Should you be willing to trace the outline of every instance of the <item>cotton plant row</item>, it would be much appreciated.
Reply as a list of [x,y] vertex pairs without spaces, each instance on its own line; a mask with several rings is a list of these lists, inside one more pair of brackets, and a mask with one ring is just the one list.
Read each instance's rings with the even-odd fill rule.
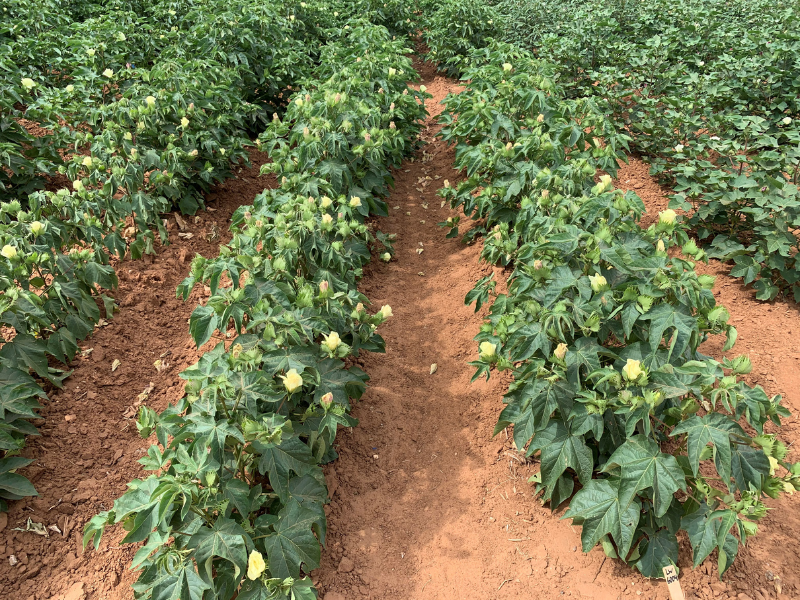
[[[456,166],[465,172],[457,186],[446,181],[440,195],[478,223],[467,237],[484,236],[482,259],[508,267],[507,294],[495,294],[492,275],[479,281],[466,300],[492,306],[477,338],[479,349],[475,377],[509,369],[514,376],[495,433],[512,426],[516,446],[541,465],[535,489],[553,509],[568,501],[566,517],[581,525],[584,552],[601,543],[607,555],[626,561],[648,577],[662,577],[662,568],[679,562],[678,532],[685,532],[691,544],[695,567],[716,551],[720,576],[725,573],[768,509],[763,499],[800,490],[800,465],[787,462],[788,449],[773,433],[787,413],[779,396],[769,397],[761,387],[751,387],[738,378],[752,369],[747,357],[717,360],[701,353],[698,347],[711,336],[726,335],[725,352],[737,341],[727,310],[716,303],[711,290],[714,277],[696,275],[694,262],[703,258],[703,250],[685,236],[676,212],[669,208],[646,230],[638,223],[645,206],[635,194],[613,188],[611,176],[627,141],[588,99],[570,100],[552,78],[555,68],[510,45],[493,42],[469,56],[465,91],[448,97],[442,138],[456,144]],[[457,234],[457,218],[443,224]]]
[[253,205],[238,209],[232,219],[233,238],[213,260],[198,256],[177,294],[185,299],[196,285],[208,284],[212,296],[192,313],[189,327],[198,347],[216,337],[213,348],[180,376],[186,380],[185,397],[160,414],[143,407],[137,420],[141,434],[158,438],[140,462],[152,474],[133,482],[111,510],[94,517],[85,528],[85,542],[98,544],[106,526],[121,523],[126,531],[124,543],[144,542],[131,565],[143,572],[133,589],[137,599],[311,599],[317,595],[307,574],[319,566],[320,544],[325,544],[327,495],[321,464],[334,460],[337,429],[358,423],[350,414],[351,402],[362,395],[369,376],[351,362],[363,351],[383,351],[384,343],[376,329],[393,314],[390,305],[374,310],[355,286],[372,249],[382,247],[365,222],[367,215],[385,212],[384,197],[391,183],[390,168],[413,150],[429,95],[414,90],[405,83],[416,78],[404,41],[394,40],[384,27],[352,19],[321,53],[325,59],[304,85],[292,94],[286,114],[276,117],[259,139],[273,160],[266,170],[277,173],[281,186],[258,195]]
[[[48,366],[51,358],[66,366],[78,352],[78,342],[90,335],[100,318],[113,315],[113,301],[102,292],[118,284],[109,258],[154,254],[156,238],[168,242],[163,213],[176,209],[190,214],[202,207],[202,192],[233,174],[233,168],[246,159],[247,131],[268,121],[267,109],[274,110],[281,92],[292,82],[308,74],[319,51],[316,37],[312,46],[304,23],[282,3],[218,2],[197,7],[160,3],[134,10],[99,14],[81,21],[64,16],[60,7],[50,3],[40,21],[31,18],[30,2],[18,0],[5,9],[12,12],[0,30],[0,43],[4,43],[0,143],[4,167],[0,174],[0,263],[0,312],[4,324],[14,330],[0,351],[4,388],[0,417],[0,511],[8,501],[36,493],[32,485],[15,470],[31,462],[12,455],[22,450],[26,435],[34,434],[39,399],[46,397],[40,381],[59,386],[66,373]],[[22,117],[45,128],[45,136],[34,140],[21,126]],[[58,191],[38,191],[52,176],[68,182]]]
[[495,6],[505,30],[503,36],[558,64],[562,80],[576,94],[592,95],[609,100],[610,116],[633,136],[632,145],[652,165],[651,170],[677,190],[671,206],[692,213],[687,223],[706,246],[710,256],[733,262],[731,274],[754,286],[758,299],[771,300],[783,294],[800,300],[800,267],[796,260],[798,245],[795,231],[800,224],[798,192],[799,151],[797,54],[800,47],[797,8],[773,0],[678,2],[659,0],[615,5],[559,0],[535,4],[504,0]]

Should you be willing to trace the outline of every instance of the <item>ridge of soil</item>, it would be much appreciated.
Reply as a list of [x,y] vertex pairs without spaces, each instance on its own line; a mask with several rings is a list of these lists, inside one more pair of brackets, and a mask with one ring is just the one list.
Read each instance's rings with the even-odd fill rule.
[[[354,412],[361,425],[341,432],[337,448],[341,458],[325,467],[330,494],[328,540],[320,568],[311,573],[325,600],[441,600],[589,598],[597,600],[669,599],[665,582],[647,580],[619,561],[606,558],[600,548],[582,553],[579,528],[562,519],[565,505],[552,512],[533,497],[533,486],[526,481],[540,466],[517,451],[505,432],[492,436],[509,378],[505,373],[471,383],[474,340],[486,309],[476,314],[463,300],[475,281],[494,270],[502,286],[503,271],[479,263],[480,244],[463,245],[458,238],[449,240],[436,224],[455,214],[434,194],[445,179],[457,181],[453,149],[435,138],[442,99],[459,85],[437,74],[430,64],[416,63],[423,82],[434,97],[422,138],[429,143],[395,173],[396,188],[388,200],[390,215],[378,222],[382,231],[399,234],[392,263],[372,262],[359,286],[375,305],[391,304],[395,316],[380,328],[388,351],[358,359],[373,379]],[[174,239],[153,261],[127,261],[120,268],[119,314],[83,345],[94,350],[74,363],[75,373],[45,407],[41,438],[31,438],[26,455],[38,459],[28,470],[42,496],[13,503],[7,518],[0,514],[0,600],[130,600],[137,573],[127,570],[136,546],[119,546],[123,531],[108,531],[98,551],[80,552],[83,523],[108,507],[142,471],[136,461],[147,449],[130,418],[138,396],[151,381],[155,386],[145,402],[158,411],[183,395],[178,373],[201,356],[189,337],[186,320],[207,291],[197,288],[186,304],[173,298],[195,251],[210,257],[229,236],[227,221],[237,206],[251,203],[255,195],[275,180],[256,177],[265,156],[253,153],[255,167],[216,189],[208,199],[217,212],[202,213],[199,223],[187,218],[192,240]],[[800,556],[798,496],[768,502],[774,509],[761,521],[759,534],[742,551],[723,583],[717,580],[715,562],[707,561],[692,571],[688,542],[681,542],[681,582],[688,599],[763,600],[777,597],[775,583],[780,580],[784,598],[798,597]],[[714,294],[729,309],[740,336],[731,356],[747,352],[755,365],[747,382],[762,384],[769,394],[782,393],[791,411],[800,413],[800,314],[792,305],[756,302],[753,293],[726,275],[726,266],[713,261],[698,271],[719,275]],[[636,191],[648,206],[647,225],[667,203],[666,193],[648,174],[647,165],[634,159],[621,168],[616,186]],[[45,538],[23,531],[28,518],[62,530]],[[790,443],[800,438],[796,416],[781,428],[781,438]],[[706,343],[703,351],[720,358],[723,340],[714,338]],[[220,239],[206,239],[214,220]],[[152,363],[159,358],[169,365],[158,373]],[[13,554],[20,562],[12,568],[8,557]],[[122,364],[111,373],[114,358]],[[789,459],[799,459],[793,447]]]
[[[209,210],[192,217],[184,216],[185,232],[169,215],[170,245],[157,248],[157,255],[116,264],[120,287],[110,292],[119,306],[119,312],[80,346],[89,354],[79,354],[70,366],[74,371],[61,390],[53,390],[40,412],[43,420],[38,422],[40,436],[29,438],[23,454],[35,461],[22,472],[32,480],[40,496],[11,503],[8,515],[0,514],[0,600],[67,600],[132,598],[130,585],[138,575],[127,570],[137,546],[119,546],[123,531],[109,530],[99,552],[82,552],[83,525],[96,513],[110,509],[114,500],[126,490],[126,484],[144,473],[136,461],[144,455],[150,443],[140,438],[135,425],[139,395],[153,385],[144,403],[159,412],[183,396],[183,382],[177,374],[198,360],[201,355],[189,335],[187,320],[201,299],[209,297],[210,291],[198,285],[186,302],[176,298],[175,289],[188,273],[194,255],[217,256],[219,245],[230,240],[229,219],[237,207],[251,202],[266,187],[276,187],[274,176],[259,176],[259,167],[269,160],[266,154],[255,150],[250,153],[251,167],[238,170],[237,177],[218,185],[205,197]],[[29,519],[46,527],[57,526],[46,538],[24,530]],[[153,364],[156,360],[163,361],[159,372]],[[178,236],[178,232],[193,234],[189,239]],[[120,360],[119,368],[111,371],[114,360]],[[10,565],[12,555],[20,562]]]

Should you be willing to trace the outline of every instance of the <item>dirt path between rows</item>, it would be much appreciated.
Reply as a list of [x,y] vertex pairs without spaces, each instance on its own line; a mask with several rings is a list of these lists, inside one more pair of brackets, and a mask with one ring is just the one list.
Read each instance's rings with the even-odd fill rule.
[[[469,383],[474,369],[466,364],[476,353],[474,340],[482,317],[462,302],[473,283],[491,271],[479,262],[480,245],[465,246],[457,239],[447,240],[437,224],[456,213],[442,207],[435,193],[445,179],[456,180],[453,150],[433,138],[438,129],[431,118],[422,138],[431,142],[396,174],[396,189],[389,200],[390,216],[378,224],[384,232],[398,234],[396,258],[388,265],[375,264],[360,287],[376,305],[391,304],[395,317],[381,329],[387,343],[387,354],[368,356],[364,362],[372,384],[355,412],[361,425],[340,437],[341,458],[326,471],[333,499],[329,512],[329,542],[321,568],[313,574],[326,600],[448,600],[588,598],[599,600],[669,597],[664,581],[648,581],[618,561],[606,559],[599,547],[584,555],[580,549],[580,528],[559,519],[565,508],[552,513],[534,498],[527,478],[538,470],[538,461],[527,462],[504,433],[491,438],[508,380],[495,373],[489,382]],[[682,547],[682,583],[688,598],[763,599],[775,597],[773,574],[781,578],[785,598],[797,592],[795,574],[800,547],[794,535],[800,530],[796,500],[783,501],[773,515],[763,520],[762,533],[745,549],[724,583],[718,581],[710,560],[693,572],[687,562],[691,552],[684,540]],[[794,412],[800,411],[797,382],[800,348],[790,331],[800,331],[798,312],[784,304],[764,305],[726,275],[721,264],[700,268],[720,275],[716,295],[731,311],[741,339],[736,353],[750,352],[755,366],[751,382],[763,383],[770,393],[783,392]],[[647,166],[635,160],[621,170],[618,186],[640,192],[652,216],[667,205],[664,192],[647,173]],[[427,108],[435,114],[442,108],[434,104],[457,86],[420,64],[424,84],[435,97]],[[783,430],[785,440],[799,438],[795,418]],[[709,341],[705,351],[720,356],[722,340]],[[777,363],[766,360],[777,345]]]

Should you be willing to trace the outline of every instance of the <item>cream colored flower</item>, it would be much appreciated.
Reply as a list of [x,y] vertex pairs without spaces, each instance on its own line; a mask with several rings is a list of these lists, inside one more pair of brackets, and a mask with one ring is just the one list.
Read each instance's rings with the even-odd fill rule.
[[386,252],[380,255],[381,260],[385,262],[390,262],[391,258],[391,254],[388,252]]
[[326,294],[329,289],[329,282],[325,280],[324,279],[321,283],[320,281],[319,288],[320,292],[324,294],[325,292]]
[[537,259],[538,260],[535,260],[533,265],[535,270],[538,270],[542,268],[544,266],[543,265],[542,261]]
[[29,91],[34,87],[36,86],[36,83],[30,78],[23,78],[21,81],[21,85],[27,90]]
[[96,50],[94,48],[90,48],[86,50],[87,55],[91,57],[95,55],[96,54]]
[[17,256],[17,252],[16,248],[10,245],[5,245],[0,252],[2,256],[8,259],[13,259]]
[[155,105],[156,102],[156,98],[151,95],[146,97],[145,101],[147,105],[151,107]]
[[659,239],[657,243],[657,244],[656,248],[658,252],[665,252],[666,250],[663,240]]
[[93,162],[91,157],[89,156],[85,156],[82,161],[82,165],[86,167],[91,167]]
[[295,369],[290,369],[286,374],[280,376],[283,381],[284,386],[289,393],[292,393],[302,387],[303,383],[302,377],[300,375]]
[[125,141],[132,141],[132,136],[131,132],[126,132],[123,137]]
[[74,90],[74,85],[70,84],[66,86],[65,91],[68,93],[72,93]]
[[333,393],[329,392],[320,397],[320,402],[324,409],[327,410],[329,409],[333,402]]
[[327,208],[331,206],[333,202],[332,199],[327,196],[323,196],[321,199],[320,203],[321,207],[326,209]]
[[329,351],[333,352],[339,347],[341,343],[341,339],[338,333],[335,331],[326,336],[322,335],[325,339],[322,345],[326,347]]
[[768,456],[769,463],[770,467],[769,474],[772,476],[776,475],[775,474],[776,469],[780,467],[780,465],[777,459],[772,456]]
[[502,67],[504,72],[510,72],[513,68],[512,64],[505,62],[507,63],[503,63]]
[[322,223],[326,225],[328,225],[332,224],[333,219],[331,215],[326,213],[322,217]]
[[424,93],[428,90],[427,89],[425,85],[421,85],[419,89],[420,91],[420,92]]
[[30,226],[30,229],[34,236],[38,236],[42,234],[45,230],[45,224],[39,221],[33,221]]
[[389,77],[393,77],[396,73],[396,69],[391,67],[388,70]]
[[632,359],[627,359],[626,365],[623,367],[622,371],[625,378],[630,381],[635,381],[643,372],[640,361]]
[[589,275],[591,287],[594,292],[598,292],[604,289],[607,285],[607,281],[605,277],[599,274],[595,275]]
[[360,313],[364,311],[364,307],[363,303],[359,302],[355,308],[356,312]]
[[255,550],[254,550],[249,554],[247,576],[251,580],[256,580],[261,576],[266,569],[266,564],[261,553]]
[[184,128],[188,127],[190,123],[189,119],[186,117],[182,117],[181,122],[181,126]]
[[559,343],[557,347],[554,352],[554,356],[560,360],[563,360],[567,353],[568,347],[566,343]]
[[383,307],[382,305],[380,312],[383,318],[384,319],[388,319],[388,318],[393,316],[393,313],[391,308],[390,305],[384,305]]
[[496,354],[497,345],[487,341],[483,341],[479,346],[480,357],[487,360],[494,358]]
[[73,183],[73,188],[74,190],[79,192],[85,189],[81,180],[75,180]]
[[303,101],[301,98],[297,98],[295,101],[296,106],[301,107],[303,106]]
[[356,196],[352,196],[349,202],[349,206],[355,208],[359,207],[363,204],[362,203],[360,198]]
[[675,211],[671,209],[666,209],[666,210],[659,212],[659,222],[665,224],[670,225],[674,223],[677,215]]
[[102,73],[105,77],[110,78],[114,75],[113,71],[111,69],[107,68]]
[[542,123],[543,122],[545,118],[543,114],[540,113],[537,117],[537,121],[538,123]]

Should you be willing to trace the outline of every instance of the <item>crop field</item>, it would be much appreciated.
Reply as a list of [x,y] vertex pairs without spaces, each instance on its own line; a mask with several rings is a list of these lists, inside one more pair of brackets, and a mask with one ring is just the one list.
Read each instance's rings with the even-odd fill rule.
[[769,0],[644,0],[607,3],[594,0],[4,0],[0,32],[0,600],[547,600],[564,597],[603,600],[765,600],[800,597],[800,426],[800,79],[800,6]]

